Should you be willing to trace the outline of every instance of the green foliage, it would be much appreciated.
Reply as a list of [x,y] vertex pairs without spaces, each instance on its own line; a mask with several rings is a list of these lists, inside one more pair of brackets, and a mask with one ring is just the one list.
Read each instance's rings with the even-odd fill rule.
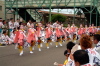
[[24,20],[21,22],[26,23],[28,23]]
[[67,27],[68,24],[63,24],[64,27]]
[[52,22],[56,22],[58,20],[60,22],[65,22],[66,20],[66,16],[59,14],[54,14],[54,16],[53,14],[51,18]]

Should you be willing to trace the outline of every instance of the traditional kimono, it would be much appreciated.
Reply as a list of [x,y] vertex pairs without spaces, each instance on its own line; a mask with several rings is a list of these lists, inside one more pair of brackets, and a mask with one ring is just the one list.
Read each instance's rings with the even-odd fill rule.
[[36,30],[33,28],[29,28],[27,38],[27,42],[30,43],[32,42],[30,41],[37,41]]
[[82,35],[84,32],[84,28],[79,28],[78,33],[78,35]]
[[63,26],[62,29],[62,40],[65,40],[66,39],[68,35],[65,28]]
[[18,55],[22,56],[23,52],[23,48],[26,41],[26,36],[24,30],[19,30],[15,32],[15,38],[14,43],[16,43],[15,50],[17,46],[18,50],[19,48],[20,54]]
[[28,29],[29,28],[30,28],[31,23],[29,21],[27,24]]
[[56,41],[56,47],[58,47],[58,43],[61,47],[62,45],[62,38],[61,38],[63,34],[62,29],[61,31],[61,27],[59,27],[55,28]]
[[0,35],[2,32],[3,23],[1,22],[0,22]]
[[2,34],[1,39],[1,43],[4,44],[10,44],[14,41],[12,40],[7,36],[9,35],[6,35]]
[[45,30],[45,34],[46,34],[45,38],[50,38],[52,34],[52,29],[49,27],[48,26]]
[[76,31],[76,27],[73,27],[72,25],[71,29],[72,33],[75,33]]
[[64,66],[75,66],[74,60],[71,60],[69,56],[68,59],[67,65],[66,63]]
[[12,32],[10,36],[10,38],[14,43],[15,36],[16,35]]
[[58,28],[55,28],[57,38],[58,36],[59,38],[62,34],[60,28],[56,27]]
[[30,28],[28,29],[27,42],[29,43],[30,47],[30,53],[34,53],[31,51],[34,50],[34,47],[33,47],[38,39],[36,34],[36,30],[34,28]]
[[18,44],[22,46],[24,45],[24,41],[26,38],[26,34],[25,36],[24,30],[19,30],[18,40]]
[[92,27],[89,27],[89,33],[92,33]]
[[12,31],[14,27],[14,23],[10,21],[9,24],[8,22],[10,33]]
[[72,32],[71,28],[69,27],[67,27],[66,30],[68,33],[69,34],[73,33]]
[[19,26],[19,22],[15,21],[17,22],[14,22],[14,28],[20,27]]
[[37,37],[41,37],[41,33],[42,27],[37,27],[36,31],[37,29]]
[[18,43],[18,42],[19,30],[16,30],[15,33],[14,43]]
[[96,27],[92,27],[92,32],[94,35],[97,31]]
[[88,36],[89,31],[88,33],[88,28],[86,28],[88,27],[84,28],[84,34],[85,32]]

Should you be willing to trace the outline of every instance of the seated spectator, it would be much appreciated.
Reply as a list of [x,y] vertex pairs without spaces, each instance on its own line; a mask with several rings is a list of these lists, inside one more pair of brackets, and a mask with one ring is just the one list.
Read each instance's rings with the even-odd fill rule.
[[95,48],[94,48],[100,55],[100,34],[95,34],[93,38],[94,42],[93,40],[94,44],[96,44]]
[[78,50],[74,52],[73,56],[75,64],[75,66],[94,66],[94,64],[93,63],[89,63],[89,57],[88,53],[84,50]]
[[3,31],[3,33],[1,37],[1,42],[0,43],[3,44],[12,44],[13,42],[9,37],[7,34],[9,33],[7,31]]

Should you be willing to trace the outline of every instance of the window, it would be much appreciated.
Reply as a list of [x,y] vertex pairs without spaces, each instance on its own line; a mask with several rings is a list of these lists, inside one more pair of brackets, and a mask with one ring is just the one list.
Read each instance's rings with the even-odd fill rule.
[[2,10],[2,6],[0,6],[0,12]]

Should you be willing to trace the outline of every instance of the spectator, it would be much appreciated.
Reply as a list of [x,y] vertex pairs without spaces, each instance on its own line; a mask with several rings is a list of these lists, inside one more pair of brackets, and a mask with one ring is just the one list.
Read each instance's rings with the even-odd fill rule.
[[68,62],[68,60],[69,54],[67,50],[66,51],[65,49],[64,54],[66,57],[66,61],[65,59],[64,64],[58,64],[58,66],[62,66],[67,64]]
[[2,33],[2,29],[3,23],[2,22],[2,18],[0,18],[0,33]]
[[1,37],[1,41],[2,39],[1,43],[4,44],[12,44],[13,41],[11,40],[7,34],[8,34],[8,33],[7,29],[6,31],[3,31],[3,33]]
[[20,20],[18,18],[15,23],[14,21],[14,28],[20,27],[19,26],[19,24]]
[[93,66],[94,64],[93,63],[89,63],[89,57],[88,53],[84,50],[78,50],[74,52],[73,56],[75,64],[75,66]]
[[71,53],[71,51],[73,47],[73,46],[76,44],[72,42],[68,42],[66,46],[68,53]]
[[27,26],[29,29],[32,22],[30,19],[27,24]]
[[100,34],[95,34],[93,38],[94,42],[95,45],[96,43],[96,47],[94,48],[100,55]]
[[6,29],[7,29],[7,24],[6,20],[1,21],[3,22],[3,28]]
[[9,26],[9,30],[11,35],[11,33],[12,29],[13,31],[14,25],[14,20],[15,19],[11,18],[8,24]]

